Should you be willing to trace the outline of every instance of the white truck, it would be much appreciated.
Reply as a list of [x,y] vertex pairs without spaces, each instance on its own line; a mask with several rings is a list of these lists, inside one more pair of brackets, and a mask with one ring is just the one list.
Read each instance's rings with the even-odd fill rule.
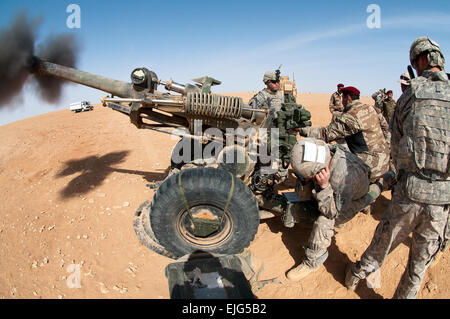
[[78,102],[72,103],[70,105],[70,110],[75,113],[77,113],[79,112],[93,110],[93,106],[87,101],[80,101],[82,102]]

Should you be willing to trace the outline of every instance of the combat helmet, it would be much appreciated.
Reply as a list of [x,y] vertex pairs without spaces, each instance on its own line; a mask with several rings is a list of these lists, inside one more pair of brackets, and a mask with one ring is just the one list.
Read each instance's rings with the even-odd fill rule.
[[269,71],[268,71],[264,74],[263,81],[265,83],[271,80],[280,82],[280,71],[278,70],[271,70]]
[[428,37],[423,36],[416,39],[412,44],[410,50],[410,61],[414,68],[416,68],[414,62],[418,56],[424,53],[428,53],[427,58],[428,62],[431,67],[438,67],[442,70],[444,70],[445,64],[445,59],[438,43],[437,43]]
[[329,146],[322,140],[311,138],[303,138],[293,147],[291,154],[291,165],[296,175],[306,180],[311,178],[328,165],[331,156]]

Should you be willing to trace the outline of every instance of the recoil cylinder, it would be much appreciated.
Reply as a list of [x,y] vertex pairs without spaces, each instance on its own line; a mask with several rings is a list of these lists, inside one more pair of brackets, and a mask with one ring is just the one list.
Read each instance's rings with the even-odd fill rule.
[[211,117],[220,119],[225,118],[232,118],[236,119],[240,118],[242,114],[243,104],[242,98],[225,96],[214,94],[208,94],[197,92],[190,92],[186,94],[186,113],[191,115],[200,116]]

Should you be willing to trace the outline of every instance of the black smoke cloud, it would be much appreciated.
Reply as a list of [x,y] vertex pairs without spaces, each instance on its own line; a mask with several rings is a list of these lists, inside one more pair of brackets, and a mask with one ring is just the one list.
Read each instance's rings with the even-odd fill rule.
[[22,11],[16,17],[12,24],[8,27],[0,32],[0,108],[7,106],[14,107],[11,103],[22,94],[23,88],[27,80],[35,83],[31,87],[36,88],[40,96],[46,101],[52,103],[56,103],[61,96],[63,84],[67,82],[49,75],[30,74],[32,58],[35,54],[40,58],[55,63],[71,67],[76,66],[79,47],[75,37],[71,34],[52,35],[36,47],[37,31],[41,23],[41,19],[32,19],[28,17],[26,12]]
[[[55,35],[48,38],[43,45],[38,46],[37,55],[39,57],[50,62],[71,67],[75,67],[77,60],[77,55],[78,49],[77,44],[74,38],[71,34],[63,34],[59,35]],[[57,103],[62,93],[62,87],[65,81],[49,75],[34,75],[34,77],[37,82],[40,94],[47,102]]]
[[38,21],[32,21],[27,18],[25,12],[21,12],[17,17],[10,27],[0,33],[0,106],[9,103],[16,96],[20,95],[22,88],[26,81],[29,74],[28,68],[29,58],[34,54],[35,31],[38,25]]

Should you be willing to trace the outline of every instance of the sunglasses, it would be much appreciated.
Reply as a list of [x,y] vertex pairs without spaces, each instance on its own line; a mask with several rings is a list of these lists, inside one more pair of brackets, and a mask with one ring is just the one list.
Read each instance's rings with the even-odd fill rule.
[[279,81],[274,80],[270,80],[267,82],[274,84],[279,83]]

